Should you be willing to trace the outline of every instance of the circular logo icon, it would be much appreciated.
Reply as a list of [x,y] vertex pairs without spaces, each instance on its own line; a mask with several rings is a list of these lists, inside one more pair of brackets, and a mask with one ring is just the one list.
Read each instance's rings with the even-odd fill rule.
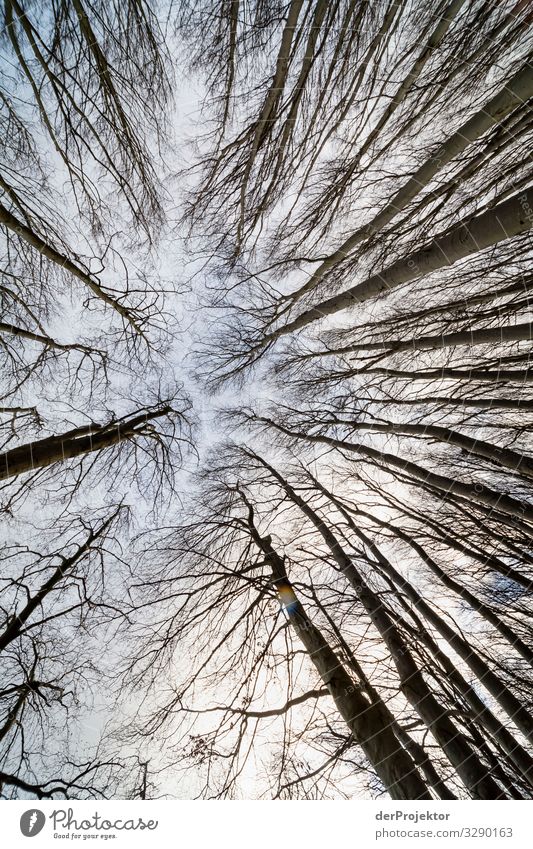
[[45,815],[41,810],[35,809],[30,809],[22,814],[20,821],[20,829],[23,835],[27,837],[33,837],[40,833],[44,826],[46,821]]

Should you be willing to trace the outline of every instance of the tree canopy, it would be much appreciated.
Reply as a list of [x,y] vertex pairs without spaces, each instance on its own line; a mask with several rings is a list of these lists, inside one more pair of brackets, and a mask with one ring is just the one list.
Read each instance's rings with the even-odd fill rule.
[[0,386],[0,508],[4,524],[0,586],[0,795],[4,798],[254,798],[533,799],[533,517],[531,239],[533,220],[533,10],[527,0],[202,0],[198,1],[4,0],[2,7],[0,121],[1,346],[4,364]]

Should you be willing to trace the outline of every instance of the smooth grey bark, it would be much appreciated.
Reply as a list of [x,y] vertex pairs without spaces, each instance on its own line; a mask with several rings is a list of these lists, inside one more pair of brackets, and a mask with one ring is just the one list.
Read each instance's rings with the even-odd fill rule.
[[28,226],[15,217],[9,210],[0,203],[0,223],[13,232],[33,248],[52,262],[78,279],[93,292],[93,294],[118,313],[138,333],[142,335],[142,330],[130,311],[105,291],[90,272],[59,251]]
[[[420,595],[407,579],[400,575],[375,544],[357,526],[342,504],[321,484],[309,473],[310,478],[321,492],[336,506],[358,538],[367,546],[388,577],[439,632],[475,674],[478,679],[529,741],[533,741],[533,718],[500,678],[494,673],[468,643],[447,624]],[[493,714],[423,626],[418,635],[431,651],[472,710],[473,716],[481,721],[528,783],[533,787],[533,759],[508,730]],[[287,494],[320,532],[342,570],[362,600],[360,595],[363,579],[329,527],[275,468],[258,458],[282,486]],[[366,586],[368,593],[373,592]]]
[[327,525],[269,464],[251,451],[249,455],[254,457],[278,479],[289,496],[320,533],[341,571],[353,588],[364,609],[389,650],[399,676],[401,691],[431,731],[473,798],[486,799],[505,798],[505,794],[491,777],[464,736],[452,722],[447,712],[439,702],[428,686],[399,630],[378,596],[368,585]]
[[493,344],[522,341],[531,341],[533,337],[533,321],[521,324],[471,330],[464,330],[452,333],[445,333],[419,337],[408,340],[392,339],[385,339],[381,342],[364,342],[318,352],[309,356],[313,358],[317,356],[325,356],[345,354],[360,351],[382,351],[391,354],[403,351],[440,349],[457,346],[474,346],[484,344]]
[[329,422],[333,425],[346,424],[354,431],[365,431],[435,439],[447,444],[452,445],[468,453],[494,462],[501,466],[533,479],[533,460],[511,449],[504,448],[481,439],[475,439],[459,432],[445,427],[428,424],[380,423],[361,421],[350,421],[335,419]]
[[91,530],[84,542],[80,545],[74,553],[68,557],[62,557],[60,565],[56,568],[49,578],[27,601],[23,608],[13,615],[4,631],[0,636],[0,652],[5,650],[9,644],[23,633],[25,624],[31,616],[42,604],[46,597],[54,588],[90,550],[94,542],[103,535],[115,517],[116,513],[101,524],[97,530]]
[[284,325],[265,335],[259,344],[263,347],[324,317],[370,299],[442,268],[451,266],[456,262],[484,249],[526,232],[533,227],[533,215],[527,213],[533,205],[528,190],[524,190],[481,214],[461,222],[417,251],[396,261],[392,265],[362,282],[315,305]]
[[[527,369],[521,370],[513,369],[483,370],[478,367],[470,369],[448,368],[421,369],[413,371],[409,371],[391,368],[371,367],[355,369],[348,368],[341,376],[346,377],[361,375],[381,375],[385,377],[402,378],[413,380],[437,380],[441,379],[463,381],[476,381],[494,383],[501,383],[509,381],[526,383],[533,382],[533,369]],[[333,377],[338,377],[338,374],[333,373]]]
[[295,600],[286,610],[289,621],[305,648],[308,655],[330,693],[340,714],[393,799],[428,799],[432,798],[411,757],[398,740],[390,727],[383,723],[383,715],[361,690],[359,683],[353,680],[319,629],[313,624],[295,593],[286,574],[284,559],[273,549],[270,537],[262,537],[253,524],[249,522],[250,531],[255,543],[264,554],[266,563],[271,570],[273,582],[277,589],[291,589]]
[[418,406],[426,404],[433,404],[447,406],[483,409],[483,410],[500,409],[533,410],[533,399],[515,399],[491,397],[483,398],[479,397],[467,398],[458,398],[442,396],[420,396],[422,397],[411,399],[372,399],[377,403],[385,403],[389,406]]
[[441,145],[430,158],[426,161],[373,219],[354,233],[332,254],[324,260],[304,286],[289,298],[296,300],[317,286],[324,276],[334,267],[345,259],[356,246],[366,239],[379,233],[422,190],[427,186],[433,177],[453,159],[459,155],[473,142],[508,115],[516,108],[533,96],[533,76],[530,65],[524,65],[505,86]]
[[[412,536],[396,526],[357,507],[356,513],[366,517],[372,522],[388,530],[395,536],[403,541],[413,549],[430,570],[446,587],[454,592],[475,610],[507,640],[521,656],[533,666],[533,649],[524,643],[522,639],[487,605],[454,578],[448,574]],[[321,484],[317,482],[318,487],[322,489]],[[328,497],[332,496],[328,492]]]
[[[306,441],[321,443],[367,457],[381,465],[399,469],[404,473],[438,491],[444,499],[451,494],[498,512],[505,521],[506,517],[533,525],[533,505],[495,491],[480,483],[475,485],[462,482],[430,471],[408,460],[405,460],[387,452],[382,452],[365,445],[351,443],[343,440],[321,435],[313,435],[292,430],[270,419],[254,415],[255,420],[277,429],[288,436]],[[510,524],[514,527],[516,522],[509,520]]]
[[12,324],[0,322],[0,333],[5,333],[13,336],[30,340],[51,348],[62,351],[78,350],[85,353],[91,353],[94,351],[90,347],[78,344],[68,344],[60,343],[48,336],[41,335]]
[[52,464],[117,445],[142,433],[144,426],[151,420],[169,415],[173,409],[166,406],[156,411],[148,411],[105,425],[93,424],[89,426],[71,430],[59,435],[55,435],[20,446],[0,454],[0,480],[5,479],[42,468]]

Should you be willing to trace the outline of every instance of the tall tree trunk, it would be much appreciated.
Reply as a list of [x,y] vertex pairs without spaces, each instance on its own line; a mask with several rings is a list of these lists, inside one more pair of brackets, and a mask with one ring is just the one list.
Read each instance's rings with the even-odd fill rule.
[[533,96],[533,76],[529,65],[525,65],[499,92],[480,109],[437,149],[433,155],[426,161],[373,219],[354,233],[332,254],[323,261],[305,285],[290,297],[294,301],[315,288],[329,271],[345,259],[358,244],[382,231],[408,204],[420,191],[427,187],[433,177],[453,159],[460,155],[472,142],[479,138],[496,124],[500,122],[516,108]]
[[403,257],[381,272],[373,275],[366,280],[315,305],[281,327],[265,335],[260,343],[261,347],[273,342],[280,337],[298,330],[324,317],[363,302],[444,267],[451,266],[456,262],[484,249],[526,232],[533,227],[533,216],[526,211],[533,205],[530,192],[522,191],[483,213],[461,222],[444,234],[436,237],[422,248],[408,256]]
[[428,424],[380,423],[361,421],[349,421],[342,419],[332,419],[331,425],[346,424],[354,431],[364,431],[412,436],[419,438],[435,439],[447,444],[459,448],[469,454],[486,459],[529,478],[533,478],[533,460],[518,452],[485,441],[479,438],[475,439],[459,432],[445,427]]
[[428,528],[436,534],[446,546],[479,563],[485,568],[514,582],[529,592],[533,592],[533,579],[519,571],[494,555],[482,550],[478,550],[471,544],[467,544],[463,537],[450,535],[441,525],[433,521],[427,513],[423,516],[400,503],[395,500],[385,499],[391,504],[401,511],[404,515],[414,519],[419,523],[423,523],[426,534]]
[[361,351],[384,351],[387,355],[403,351],[441,349],[457,346],[473,346],[485,344],[495,344],[522,341],[531,341],[533,337],[533,321],[520,324],[470,330],[463,330],[452,333],[445,333],[403,340],[399,339],[385,339],[381,342],[364,342],[319,352],[310,356],[325,356],[345,354]]
[[276,63],[276,67],[272,82],[265,99],[258,119],[254,126],[254,132],[251,148],[241,181],[240,192],[240,211],[236,239],[236,255],[239,252],[244,233],[246,210],[246,193],[250,176],[258,152],[274,125],[276,107],[283,94],[290,60],[290,56],[297,23],[303,4],[303,0],[291,0],[282,36]]
[[[431,571],[446,587],[454,592],[465,601],[502,635],[520,655],[533,666],[533,649],[524,642],[501,618],[495,611],[479,599],[465,587],[447,573],[412,536],[396,526],[365,511],[357,508],[357,514],[367,517],[371,522],[389,530],[392,534],[406,543],[412,548]],[[317,486],[322,489],[322,485],[317,481]]]
[[383,715],[373,702],[364,695],[358,682],[354,682],[321,632],[311,621],[288,579],[283,558],[273,549],[270,537],[262,537],[250,520],[250,531],[255,543],[265,555],[265,560],[272,572],[272,577],[289,620],[322,680],[329,690],[339,712],[348,726],[356,741],[363,750],[393,799],[428,799],[432,798],[411,757],[398,740],[389,726],[383,724]]
[[118,313],[138,333],[142,336],[143,332],[132,312],[105,291],[97,280],[91,275],[89,271],[59,251],[28,226],[16,218],[7,208],[0,204],[0,223],[13,232],[32,247],[56,265],[68,272],[81,281],[93,294]]
[[[447,641],[451,647],[476,676],[482,685],[491,695],[500,707],[528,740],[533,744],[533,717],[506,685],[490,668],[472,646],[451,627],[421,596],[411,583],[398,572],[375,544],[352,522],[351,527],[360,540],[367,546],[386,574],[397,588],[403,591],[415,608]],[[533,787],[533,759],[529,758],[528,776]],[[446,671],[450,672],[454,665],[450,665]],[[513,748],[517,745],[515,739],[512,744]]]
[[321,607],[322,612],[336,636],[344,652],[348,662],[369,697],[379,710],[383,717],[382,721],[384,726],[392,729],[397,738],[412,757],[414,762],[426,778],[428,786],[432,788],[439,799],[448,800],[453,800],[457,798],[438,773],[430,758],[423,748],[402,726],[388,707],[370,681],[341,632],[325,607]]
[[401,691],[428,727],[473,798],[486,799],[505,798],[505,794],[491,777],[466,738],[451,721],[447,711],[431,691],[418,667],[412,654],[399,630],[378,596],[368,585],[326,524],[314,511],[270,465],[256,454],[251,454],[278,479],[289,496],[320,533],[341,571],[355,591],[356,595],[389,651],[399,676]]
[[[511,381],[522,383],[533,382],[533,369],[518,370],[514,369],[498,369],[497,371],[485,370],[479,367],[468,369],[447,368],[419,369],[413,371],[375,367],[354,369],[349,368],[341,374],[346,378],[359,375],[380,375],[386,378],[399,378],[413,381],[420,380],[453,380],[472,383],[478,382],[500,383]],[[339,374],[333,373],[332,379],[339,378]]]
[[71,556],[61,559],[61,563],[44,584],[32,595],[28,599],[24,607],[11,617],[8,625],[0,636],[0,652],[4,650],[9,644],[23,633],[25,624],[37,608],[41,606],[46,597],[54,588],[84,556],[91,548],[94,542],[103,535],[117,514],[115,513],[105,521],[104,521],[96,531],[92,530],[84,541]]
[[0,334],[7,334],[37,342],[43,346],[62,351],[78,350],[85,353],[91,353],[95,351],[89,347],[79,344],[69,344],[59,343],[51,337],[35,333],[10,323],[0,322]]
[[366,445],[356,444],[322,435],[313,435],[293,430],[264,417],[256,416],[255,419],[275,428],[291,437],[332,446],[350,452],[356,453],[375,461],[379,467],[388,467],[400,469],[403,473],[412,477],[414,482],[419,481],[437,491],[444,500],[448,500],[450,495],[459,497],[469,502],[473,502],[488,508],[513,527],[520,523],[533,524],[533,505],[495,491],[480,483],[473,485],[431,472],[412,462],[388,453],[379,451]]
[[[338,499],[309,473],[314,484],[337,508],[353,532],[368,548],[393,586],[401,590],[419,612],[430,622],[468,666],[482,684],[529,742],[533,744],[533,718],[502,680],[492,671],[475,650],[434,611],[433,607],[425,601],[407,579],[402,576],[382,553],[377,545],[357,526],[348,512]],[[474,717],[479,719],[527,781],[533,788],[533,759],[508,730],[492,713],[422,625],[420,629],[420,638],[433,653],[451,681],[472,709]],[[300,508],[303,503],[296,492],[284,481],[285,490],[293,500],[298,499]],[[308,507],[309,515],[314,512]]]
[[345,174],[342,175],[342,185],[345,186],[352,178],[357,171],[362,158],[371,148],[385,126],[399,106],[406,98],[427,63],[445,36],[461,9],[465,4],[465,0],[452,0],[442,11],[435,26],[417,58],[409,70],[406,76],[388,103],[386,108],[376,124],[351,162]]
[[0,454],[0,480],[15,476],[42,468],[52,464],[117,445],[142,433],[147,423],[151,420],[169,415],[173,410],[166,406],[158,410],[142,412],[106,425],[94,425],[69,431],[17,447]]
[[476,397],[472,398],[437,396],[422,396],[411,399],[403,399],[405,398],[391,400],[371,399],[377,403],[387,403],[388,406],[392,405],[407,406],[419,406],[425,404],[434,404],[440,406],[445,406],[471,408],[486,410],[498,409],[533,410],[533,399],[489,397],[485,398]]

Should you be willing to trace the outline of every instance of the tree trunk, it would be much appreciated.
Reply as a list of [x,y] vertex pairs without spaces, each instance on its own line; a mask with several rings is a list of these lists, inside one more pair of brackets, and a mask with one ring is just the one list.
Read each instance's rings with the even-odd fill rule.
[[303,433],[286,428],[270,419],[257,416],[256,420],[263,422],[294,438],[328,445],[347,451],[357,453],[374,461],[381,467],[386,466],[400,469],[403,473],[412,477],[414,481],[420,481],[438,491],[444,501],[451,494],[486,507],[502,515],[502,521],[508,516],[513,518],[507,522],[514,528],[517,521],[533,524],[533,505],[492,490],[480,483],[475,485],[461,482],[429,471],[412,462],[388,453],[379,451],[368,446],[352,443],[326,436]]
[[398,628],[379,598],[367,584],[326,524],[312,509],[269,464],[257,455],[253,454],[273,475],[281,484],[289,496],[320,533],[339,567],[355,591],[356,595],[388,649],[398,672],[401,691],[428,727],[462,780],[474,798],[485,799],[505,798],[505,794],[491,777],[464,736],[452,722],[446,710],[430,690]]
[[424,531],[426,535],[428,527],[439,537],[446,546],[479,563],[485,568],[513,581],[530,593],[533,591],[533,579],[517,570],[495,556],[484,551],[478,551],[466,542],[459,536],[450,536],[442,526],[436,523],[425,513],[423,516],[409,509],[404,505],[395,501],[387,500],[405,514],[419,523],[423,522]]
[[0,333],[4,333],[9,335],[34,341],[44,346],[63,351],[78,350],[88,353],[92,350],[86,346],[75,344],[64,344],[60,343],[48,336],[44,336],[14,325],[0,322]]
[[350,666],[363,686],[364,690],[382,715],[383,726],[391,728],[398,739],[409,753],[427,780],[428,786],[432,788],[438,798],[445,800],[453,800],[457,798],[440,776],[422,745],[417,742],[401,725],[381,697],[368,678],[341,632],[329,614],[326,608],[322,607],[321,609],[344,651]]
[[[392,584],[401,590],[419,612],[430,622],[468,666],[482,684],[529,742],[533,744],[533,718],[500,678],[491,670],[475,650],[434,611],[407,579],[401,575],[379,549],[355,523],[343,505],[309,473],[315,485],[337,508],[355,534],[368,548]],[[454,664],[422,626],[419,637],[433,653],[452,682],[471,707],[474,717],[478,718],[527,781],[533,788],[533,759],[508,730],[486,706],[474,690],[465,680]],[[286,483],[285,488],[292,499],[300,497]]]
[[383,713],[362,693],[359,683],[354,682],[321,632],[310,620],[287,578],[283,559],[273,549],[269,537],[263,538],[251,523],[250,529],[255,542],[264,553],[266,562],[272,570],[272,577],[289,620],[324,683],[327,687],[339,712],[393,799],[432,799],[430,793],[422,780],[412,759],[395,736],[391,728],[383,723]]
[[165,416],[172,412],[171,407],[164,407],[158,410],[139,414],[105,425],[94,425],[69,431],[11,449],[0,455],[0,480],[15,476],[42,468],[52,464],[117,445],[142,433],[144,426],[151,420]]
[[0,223],[13,232],[32,247],[52,262],[78,279],[91,290],[93,294],[121,315],[136,331],[142,335],[142,331],[131,312],[105,291],[98,282],[87,270],[59,251],[28,226],[17,219],[7,208],[0,204]]
[[533,478],[533,460],[530,458],[510,449],[504,448],[480,439],[474,439],[468,436],[448,428],[429,424],[379,423],[359,421],[348,422],[344,420],[332,420],[331,425],[346,424],[355,431],[361,430],[365,431],[396,434],[420,438],[435,439],[458,448],[469,454],[486,459],[529,478]]
[[[393,584],[404,592],[415,608],[446,640],[454,651],[466,664],[476,676],[482,685],[491,695],[529,742],[533,744],[533,718],[507,686],[490,668],[475,650],[426,602],[408,580],[401,575],[373,542],[351,522],[351,527],[355,534],[369,549]],[[523,766],[526,770],[525,776],[533,787],[533,759],[523,751],[526,758],[522,758]],[[505,743],[510,755],[514,757],[520,748],[513,737]],[[448,675],[457,670],[449,660],[445,667]]]
[[403,257],[381,272],[356,285],[325,300],[302,313],[293,320],[264,336],[261,346],[274,342],[277,338],[298,330],[322,318],[369,299],[445,267],[451,266],[456,262],[482,250],[530,230],[533,225],[533,215],[527,213],[533,204],[526,191],[522,191],[491,209],[458,224],[446,233],[436,237],[422,248],[408,256]]
[[346,174],[342,178],[343,187],[350,181],[357,170],[361,160],[378,138],[382,130],[398,107],[405,99],[427,63],[445,36],[461,9],[465,4],[465,0],[453,0],[442,11],[438,20],[437,24],[424,45],[419,55],[388,104],[385,110],[357,153],[356,157],[352,160]]
[[471,143],[480,137],[533,95],[533,77],[530,66],[526,64],[501,90],[440,146],[434,154],[428,159],[370,222],[359,229],[319,266],[305,285],[290,297],[295,300],[315,288],[330,270],[345,259],[356,246],[366,239],[379,233],[422,190],[428,185],[433,177],[453,159],[460,155]]
[[4,650],[11,642],[21,635],[25,624],[35,610],[41,606],[45,598],[71,569],[90,549],[95,540],[103,535],[117,513],[109,518],[95,531],[91,531],[83,544],[79,546],[75,553],[69,557],[61,559],[61,563],[48,579],[35,594],[29,597],[23,609],[15,614],[0,637],[0,652]]
[[[408,534],[399,528],[358,508],[357,513],[366,517],[372,522],[389,530],[392,534],[406,543],[412,548],[431,571],[446,587],[454,592],[465,601],[504,637],[517,652],[533,667],[533,649],[528,646],[517,635],[494,611],[454,578],[447,574],[419,543]],[[321,484],[317,482],[318,486],[322,489]]]
[[533,322],[528,322],[521,324],[471,330],[463,330],[448,334],[444,333],[407,340],[393,339],[385,339],[381,342],[364,342],[330,350],[317,352],[316,356],[338,355],[360,351],[383,351],[388,355],[403,351],[441,349],[457,346],[472,346],[486,344],[496,344],[510,342],[529,341],[533,340]]
[[236,241],[237,239],[236,253],[238,253],[242,242],[245,223],[246,203],[246,194],[249,178],[253,168],[257,154],[267,135],[271,132],[274,122],[273,114],[284,90],[290,58],[290,54],[296,27],[304,0],[291,0],[282,36],[276,63],[275,73],[263,104],[260,115],[254,126],[254,133],[251,148],[241,181],[240,194],[240,213]]
[[514,399],[493,397],[485,398],[474,397],[474,398],[459,398],[440,396],[422,396],[414,399],[396,399],[392,400],[371,399],[377,403],[385,403],[389,406],[419,406],[423,404],[432,404],[446,406],[472,408],[487,410],[498,409],[533,410],[533,399],[524,399],[518,398]]
[[371,368],[349,369],[342,373],[343,378],[360,375],[380,375],[384,377],[408,379],[413,381],[418,380],[455,380],[459,381],[500,383],[511,381],[522,383],[533,382],[533,369],[518,370],[514,369],[500,369],[493,371],[476,368],[466,370],[451,368],[445,368],[424,369],[413,371],[408,371],[396,369],[378,368]]

